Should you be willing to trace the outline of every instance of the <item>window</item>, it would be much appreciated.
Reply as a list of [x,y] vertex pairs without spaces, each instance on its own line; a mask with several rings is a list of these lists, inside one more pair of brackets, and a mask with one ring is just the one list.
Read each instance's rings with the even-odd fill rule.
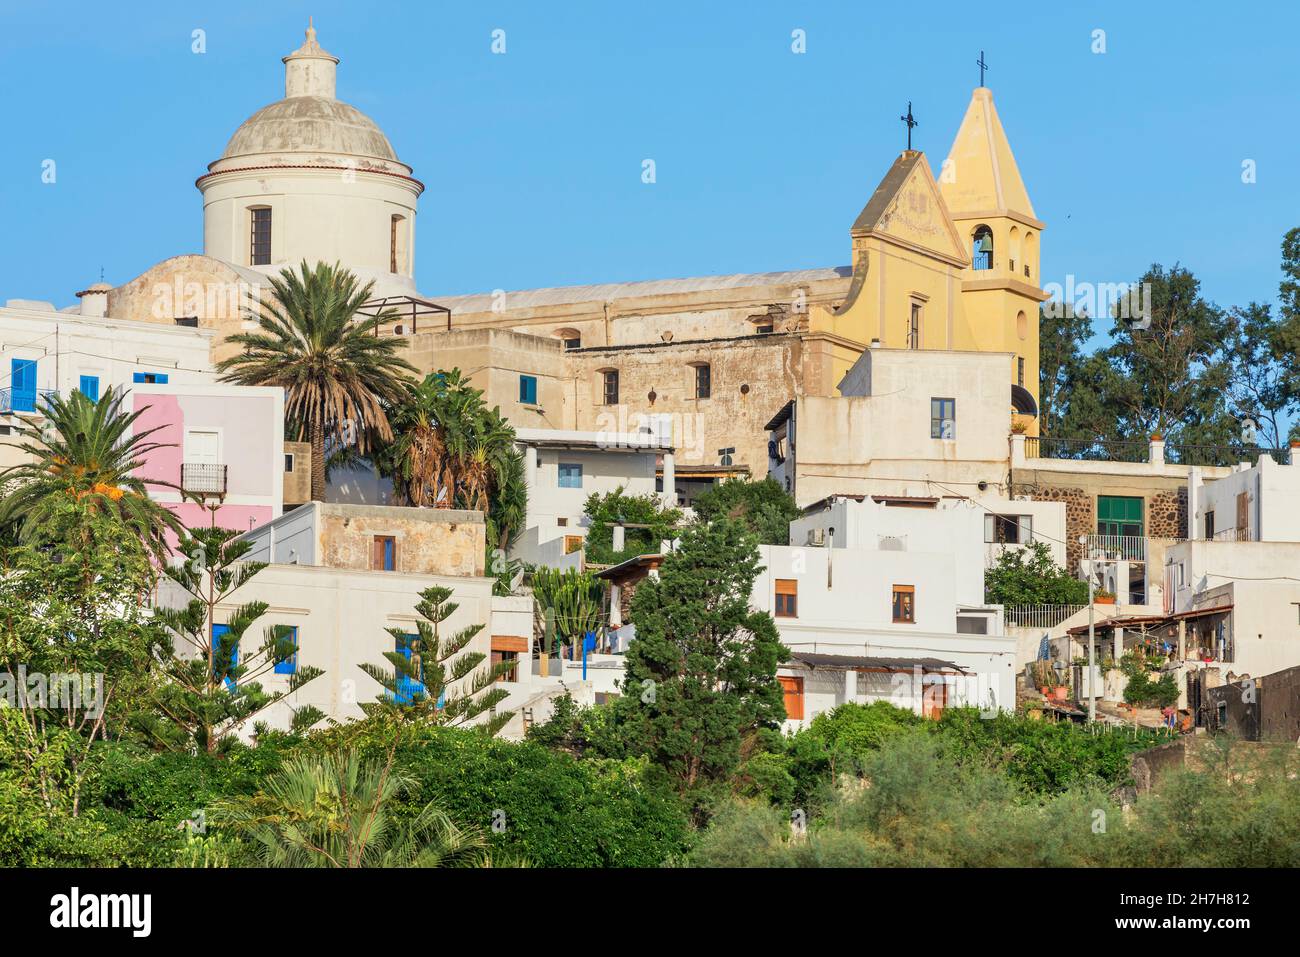
[[10,410],[17,412],[35,412],[37,394],[36,381],[37,365],[36,360],[20,359],[11,359],[11,393]]
[[392,536],[374,536],[372,546],[372,570],[395,571],[396,567],[395,555],[396,551],[396,539]]
[[491,663],[495,672],[497,666],[509,664],[507,669],[493,680],[508,682],[514,682],[518,680],[517,664],[521,654],[526,654],[529,650],[529,643],[526,637],[500,636],[492,636],[491,641]]
[[1205,511],[1204,520],[1204,535],[1205,539],[1210,540],[1214,538],[1215,532],[1215,514],[1213,510]]
[[559,517],[556,519],[557,527],[567,527],[568,523],[568,517]]
[[283,636],[292,641],[295,652],[288,658],[274,665],[274,674],[292,675],[297,673],[298,663],[298,628],[294,626],[287,626],[287,633]]
[[565,338],[562,340],[565,351],[580,349],[581,347],[581,336],[573,336],[575,337]]
[[295,458],[294,453],[284,453],[284,470],[287,474],[291,474],[294,472]]
[[250,208],[250,265],[266,265],[271,263],[271,209],[267,207]]
[[804,686],[802,677],[784,676],[776,676],[782,687],[784,704],[787,720],[804,720]]
[[603,397],[603,404],[608,405],[617,405],[619,401],[619,372],[616,370],[608,370],[602,373]]
[[537,405],[537,379],[535,376],[519,375],[519,402],[523,404],[532,405]]
[[757,334],[770,334],[774,332],[774,325],[769,323],[757,326],[756,331]]
[[902,585],[894,584],[892,592],[892,619],[894,623],[915,623],[915,587],[910,585]]
[[911,306],[907,340],[907,349],[921,349],[921,327],[922,305],[917,302],[912,302]]
[[797,580],[777,579],[775,583],[775,617],[797,618]]
[[950,440],[955,438],[955,399],[949,398],[931,398],[931,438]]
[[97,402],[99,397],[99,377],[90,375],[81,375],[79,378],[79,385],[78,390],[89,399],[93,402]]
[[583,472],[582,465],[578,463],[558,463],[558,486],[562,488],[572,488],[581,489],[583,485]]
[[255,265],[266,265],[271,263],[271,209],[267,207],[257,207],[250,210],[251,217],[250,264]]
[[[219,624],[213,623],[211,631],[213,655],[213,677],[219,676],[229,669],[234,669],[238,663],[238,646],[237,641],[229,643],[229,654],[228,665],[223,665],[221,661],[223,644],[227,644],[224,638],[230,631],[228,624]],[[225,680],[225,685],[228,690],[235,690],[235,681],[228,676]]]
[[972,269],[977,271],[993,269],[993,235],[991,229],[986,225],[979,225],[973,235],[972,258]]
[[564,538],[564,554],[570,554],[583,548],[584,541],[583,535],[566,535]]
[[1247,492],[1239,492],[1236,498],[1236,525],[1234,539],[1238,541],[1249,541],[1249,497]]
[[168,384],[168,374],[152,372],[135,372],[133,375],[133,382],[141,384]]
[[1024,387],[1025,381],[1025,361],[1023,357],[1017,357],[1017,384],[1022,387]]
[[404,252],[401,248],[401,228],[405,217],[393,214],[390,221],[390,272],[396,274],[404,270]]
[[1139,497],[1109,496],[1098,496],[1098,534],[1104,536],[1143,537],[1143,499]]
[[984,518],[985,524],[985,542],[1000,544],[1028,544],[1033,541],[1032,530],[1032,515],[1002,515],[986,514]]
[[711,393],[711,369],[710,365],[706,363],[695,365],[695,398],[700,399],[706,399],[710,397]]

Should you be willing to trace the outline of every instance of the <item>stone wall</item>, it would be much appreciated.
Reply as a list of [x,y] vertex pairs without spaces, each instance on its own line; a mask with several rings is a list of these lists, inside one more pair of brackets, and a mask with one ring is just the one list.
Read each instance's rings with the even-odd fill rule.
[[[413,510],[390,507],[346,506],[341,507],[317,506],[322,508],[320,519],[321,556],[317,564],[338,568],[370,570],[374,536],[393,536],[396,540],[396,572],[453,576],[483,576],[485,566],[485,528],[481,513],[456,510]],[[402,512],[421,511],[421,518],[403,517]],[[438,517],[433,519],[422,517],[429,511]]]
[[294,455],[294,467],[292,472],[285,472],[283,487],[283,502],[284,506],[303,504],[311,499],[311,447],[309,442],[284,441],[284,453]]
[[1075,487],[1040,486],[1029,493],[1033,501],[1061,502],[1065,504],[1066,514],[1066,570],[1077,570],[1083,557],[1083,547],[1078,540],[1080,535],[1093,534],[1096,529],[1095,499],[1083,489]]
[[[652,416],[671,416],[678,465],[720,465],[719,448],[734,448],[731,465],[748,465],[756,477],[767,475],[767,422],[792,397],[800,393],[800,339],[793,335],[771,334],[716,340],[577,350],[566,355],[575,385],[575,427],[581,430],[629,432]],[[603,405],[603,371],[612,369],[619,372],[619,405]],[[696,364],[709,363],[711,382],[710,396],[701,400],[694,396]]]
[[1147,497],[1146,514],[1147,535],[1156,538],[1181,539],[1187,537],[1188,525],[1187,507],[1188,503],[1187,488],[1184,486],[1174,490],[1163,490],[1155,492]]

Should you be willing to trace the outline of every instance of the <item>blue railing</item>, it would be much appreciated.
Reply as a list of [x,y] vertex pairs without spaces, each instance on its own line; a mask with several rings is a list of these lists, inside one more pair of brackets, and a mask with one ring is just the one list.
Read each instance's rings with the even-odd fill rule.
[[39,408],[44,406],[44,400],[56,394],[56,390],[15,390],[11,387],[0,388],[0,414],[11,414],[17,412],[35,413]]

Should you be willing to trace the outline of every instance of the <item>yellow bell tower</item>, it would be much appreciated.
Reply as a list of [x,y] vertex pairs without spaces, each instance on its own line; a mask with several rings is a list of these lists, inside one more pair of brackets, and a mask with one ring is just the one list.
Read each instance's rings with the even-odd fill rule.
[[976,88],[950,151],[939,173],[939,190],[971,260],[961,275],[961,296],[966,322],[958,328],[972,340],[955,342],[952,348],[1013,353],[1009,377],[1013,387],[1014,422],[1022,423],[1028,435],[1038,435],[1039,357],[1038,304],[1047,298],[1040,287],[1040,237],[1045,224],[1037,219],[987,86]]

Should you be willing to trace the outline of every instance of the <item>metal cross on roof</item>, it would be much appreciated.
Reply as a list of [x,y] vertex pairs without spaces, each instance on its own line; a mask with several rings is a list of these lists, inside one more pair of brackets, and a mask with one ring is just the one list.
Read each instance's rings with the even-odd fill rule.
[[911,130],[920,124],[915,120],[912,113],[912,104],[909,100],[907,115],[899,117],[907,125],[907,150],[912,150],[911,137]]
[[988,68],[988,64],[984,61],[984,51],[981,50],[980,57],[977,61],[977,65],[980,69],[980,81],[979,86],[984,88],[984,76],[985,72]]

